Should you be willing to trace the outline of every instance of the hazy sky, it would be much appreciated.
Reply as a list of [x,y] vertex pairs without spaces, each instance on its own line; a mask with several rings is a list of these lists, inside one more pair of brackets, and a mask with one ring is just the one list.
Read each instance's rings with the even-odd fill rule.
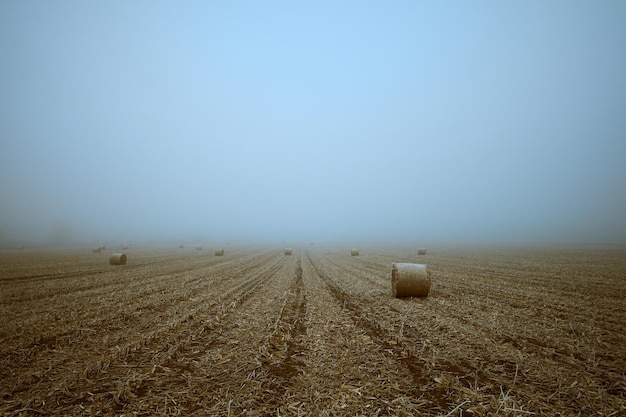
[[71,227],[74,240],[128,240],[154,237],[304,241],[375,239],[424,241],[457,240],[626,241],[626,1],[612,1],[264,1],[82,1],[0,0],[0,240],[46,238],[54,228]]

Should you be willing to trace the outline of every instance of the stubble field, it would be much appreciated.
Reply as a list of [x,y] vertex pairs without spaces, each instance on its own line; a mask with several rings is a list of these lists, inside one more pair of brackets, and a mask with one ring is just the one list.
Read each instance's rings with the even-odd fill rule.
[[[228,247],[223,257],[209,250],[129,248],[127,265],[109,266],[108,253],[90,253],[90,249],[2,251],[0,257],[0,416],[61,415],[307,416],[408,415],[441,416],[511,416],[534,415],[569,416],[626,416],[626,248],[506,248],[463,246],[431,248],[421,257],[414,248],[362,248],[359,256],[350,256],[350,248],[309,246],[297,248],[287,257],[279,247]],[[391,295],[391,262],[427,263],[433,285],[427,298],[394,299]]]

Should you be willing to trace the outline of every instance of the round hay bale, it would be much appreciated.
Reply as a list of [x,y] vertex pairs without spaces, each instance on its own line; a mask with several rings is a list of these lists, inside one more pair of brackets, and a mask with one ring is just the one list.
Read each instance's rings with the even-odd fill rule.
[[122,253],[113,253],[110,258],[109,261],[111,265],[125,265],[127,261],[127,257],[126,254]]
[[359,249],[352,249],[351,252],[351,256],[359,256]]
[[427,271],[426,265],[422,264],[404,263],[393,263],[391,280],[392,288],[392,293],[394,297],[427,297],[429,292],[431,283],[430,277]]
[[215,251],[215,256],[223,256],[224,254],[224,249],[222,248]]
[[426,255],[426,248],[418,248],[418,255]]
[[293,251],[291,248],[285,248],[284,253],[284,255],[292,255]]

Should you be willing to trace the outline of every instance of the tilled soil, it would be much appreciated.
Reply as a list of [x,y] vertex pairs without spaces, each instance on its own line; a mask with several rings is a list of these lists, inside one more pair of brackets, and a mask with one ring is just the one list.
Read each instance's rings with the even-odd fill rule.
[[[232,248],[219,257],[205,251],[131,248],[126,266],[110,266],[106,253],[90,253],[89,249],[0,251],[0,416],[60,415],[110,416],[115,415],[195,415],[199,416],[330,415],[518,416],[535,415],[572,416],[626,416],[626,249],[613,247],[507,248],[465,246],[432,248],[419,257],[415,248],[362,248],[359,256],[350,256],[350,247],[297,247],[289,257],[279,248],[259,247]],[[433,281],[429,297],[400,299],[391,297],[391,262],[427,263]]]

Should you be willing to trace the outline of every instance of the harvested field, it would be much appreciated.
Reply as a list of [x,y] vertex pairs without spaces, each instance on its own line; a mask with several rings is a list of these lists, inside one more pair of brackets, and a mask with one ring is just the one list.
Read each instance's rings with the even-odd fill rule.
[[[205,252],[130,248],[126,265],[110,266],[106,257],[82,249],[59,251],[0,251],[0,376],[0,416],[61,415],[195,415],[200,416],[329,415],[519,416],[523,415],[616,416],[626,415],[626,248],[543,248],[429,247],[428,256],[418,256],[415,248],[368,248],[365,255],[354,257],[342,247],[293,247],[293,256],[284,256],[284,248],[254,247],[231,248],[224,256],[210,256]],[[400,299],[391,297],[391,262],[426,263],[433,279],[428,297]]]

